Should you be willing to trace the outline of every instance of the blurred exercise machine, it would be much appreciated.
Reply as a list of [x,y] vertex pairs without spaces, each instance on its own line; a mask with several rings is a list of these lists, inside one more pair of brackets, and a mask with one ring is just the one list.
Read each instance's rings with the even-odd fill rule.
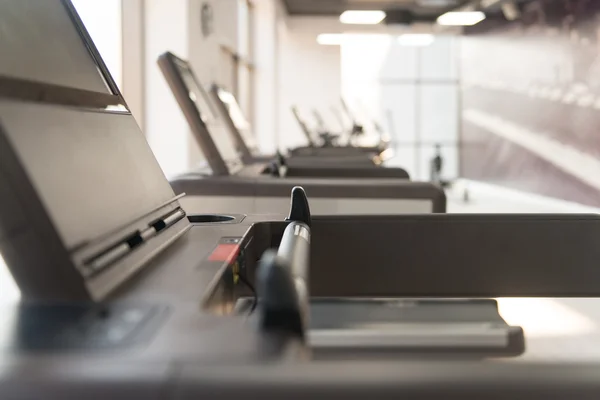
[[[278,154],[277,167],[285,172],[286,177],[297,176],[364,178],[390,178],[394,177],[408,179],[408,174],[403,168],[372,168],[376,166],[370,163],[366,165],[361,162],[350,162],[350,157],[344,157],[345,162],[338,162],[340,157],[329,157],[323,163],[323,157],[314,156],[285,158]],[[224,123],[235,148],[241,156],[243,162],[247,165],[272,161],[270,156],[257,156],[257,147],[250,129],[250,125],[245,118],[234,96],[217,85],[213,85],[211,91],[212,98]],[[361,156],[361,160],[367,160]]]
[[[170,53],[164,53],[158,62],[212,171],[196,171],[176,177],[171,182],[177,193],[187,193],[185,204],[193,210],[209,204],[221,212],[240,212],[244,213],[285,212],[288,206],[288,193],[292,186],[302,184],[314,199],[315,209],[318,214],[339,212],[369,214],[419,212],[445,212],[445,195],[441,189],[428,183],[415,183],[407,181],[408,176],[404,170],[399,168],[382,169],[368,168],[283,166],[261,163],[245,164],[242,158],[230,139],[230,135],[219,129],[218,118],[211,114],[209,97],[195,77],[188,63]],[[241,138],[241,134],[237,131],[233,138]],[[242,141],[242,148],[249,149]],[[194,93],[193,100],[189,93]]]
[[[370,147],[364,146],[355,146],[350,144],[338,145],[337,143],[341,141],[339,137],[329,132],[318,132],[319,139],[315,139],[313,133],[309,128],[307,123],[300,114],[297,106],[292,106],[291,110],[295,119],[300,127],[310,146],[290,150],[290,154],[295,156],[308,155],[320,155],[344,157],[361,157],[366,155],[371,163],[378,165],[387,160],[386,153],[387,148],[379,145]],[[350,143],[352,137],[361,133],[354,132],[355,126],[346,141]]]
[[[192,121],[197,121],[197,114],[201,113],[205,121],[200,122],[204,125],[210,124],[217,125],[219,137],[215,138],[217,143],[227,142],[227,147],[225,157],[231,148],[238,152],[243,161],[247,163],[264,162],[264,158],[256,159],[256,145],[248,123],[245,119],[233,95],[219,88],[212,88],[218,94],[211,99],[207,92],[196,77],[188,61],[182,59],[167,51],[159,57],[158,64],[161,70],[189,123],[193,127]],[[335,177],[340,173],[344,176],[349,176],[347,171],[348,167],[360,168],[366,174],[379,174],[398,177],[407,177],[406,171],[399,169],[387,172],[366,171],[367,167],[374,167],[373,160],[357,150],[350,153],[334,155],[320,154],[286,157],[280,154],[266,157],[282,166],[293,167],[301,167],[311,169],[320,168],[319,176],[328,176]],[[201,134],[196,134],[197,129],[193,129],[197,141],[201,147],[204,138]],[[236,121],[243,128],[245,139],[236,127]],[[252,149],[246,144],[245,140],[250,140]],[[189,93],[195,93],[192,100]],[[230,113],[229,109],[235,114],[233,118]],[[226,132],[220,132],[224,128]],[[232,148],[230,142],[234,142]]]

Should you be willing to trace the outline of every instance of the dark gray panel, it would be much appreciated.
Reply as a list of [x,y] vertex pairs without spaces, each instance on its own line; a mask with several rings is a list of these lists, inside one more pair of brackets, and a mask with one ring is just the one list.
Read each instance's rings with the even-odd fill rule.
[[338,156],[320,155],[316,154],[314,155],[293,155],[286,160],[287,167],[304,167],[308,165],[314,166],[315,168],[337,166],[364,167],[381,168],[374,163],[373,156],[357,155],[359,156]]
[[9,141],[20,159],[67,246],[71,247],[92,240],[152,211],[175,197],[133,117],[129,115],[84,112],[58,107],[0,101],[0,119]]
[[69,16],[61,0],[22,0],[18,1],[0,1],[0,52],[3,56],[0,65],[0,75],[103,93],[112,93],[101,75],[95,62]]
[[0,200],[3,204],[1,214],[11,215],[0,219],[0,224],[5,236],[0,242],[0,252],[18,287],[24,299],[51,298],[64,298],[79,299],[86,298],[81,278],[72,266],[70,258],[29,180],[27,175],[12,148],[0,124],[0,170],[5,179],[3,186],[5,192]]
[[349,146],[343,146],[341,147],[302,147],[291,150],[290,152],[293,157],[300,156],[311,156],[342,157],[364,157],[362,158],[372,157],[380,153],[381,149],[370,147],[366,147],[362,148]]
[[80,300],[88,298],[83,278],[79,275],[68,256],[67,252],[60,248],[56,236],[51,236],[41,221],[36,221],[37,226],[29,224],[26,231],[15,233],[7,240],[0,242],[2,256],[21,294],[22,298],[28,300],[48,299],[57,300],[72,299]]
[[27,222],[23,209],[17,197],[16,198],[15,188],[12,186],[5,173],[4,174],[0,168],[0,241],[16,233],[20,229],[22,229]]
[[445,211],[445,194],[442,189],[432,184],[427,183],[403,181],[396,179],[380,179],[369,181],[363,180],[325,178],[318,179],[302,178],[290,178],[288,179],[276,179],[269,182],[261,182],[256,184],[256,190],[257,196],[280,196],[285,192],[289,193],[294,186],[302,186],[305,190],[309,199],[314,197],[337,198],[404,199],[429,199],[440,206],[435,208],[437,213],[442,207]]
[[193,174],[189,174],[178,177],[170,182],[176,193],[184,193],[188,195],[209,196],[245,196],[268,197],[289,197],[293,187],[300,185],[305,189],[309,198],[356,198],[379,199],[428,199],[433,201],[433,212],[446,212],[446,196],[442,189],[432,184],[406,181],[395,179],[378,179],[371,181],[365,179],[303,178],[272,178],[267,176],[254,179],[233,176],[225,177],[203,177]]
[[399,168],[386,168],[364,167],[354,167],[350,165],[345,167],[318,167],[318,168],[306,166],[307,167],[297,166],[288,168],[286,172],[286,177],[317,177],[340,178],[388,178],[409,179],[409,175],[406,170]]
[[510,297],[514,296],[565,297],[594,297],[600,295],[600,271],[597,266],[600,252],[597,240],[600,235],[600,217],[596,215],[463,215],[449,214],[388,217],[314,217],[312,234],[311,291],[314,296],[437,297]]

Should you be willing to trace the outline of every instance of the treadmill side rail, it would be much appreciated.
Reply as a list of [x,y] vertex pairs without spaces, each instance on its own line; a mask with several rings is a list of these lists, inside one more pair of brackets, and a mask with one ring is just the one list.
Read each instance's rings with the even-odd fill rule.
[[338,297],[447,297],[451,298],[476,297],[600,297],[598,261],[600,257],[600,215],[555,214],[551,215],[499,214],[493,215],[423,214],[408,216],[350,216],[313,217],[313,226],[311,286],[313,296]]

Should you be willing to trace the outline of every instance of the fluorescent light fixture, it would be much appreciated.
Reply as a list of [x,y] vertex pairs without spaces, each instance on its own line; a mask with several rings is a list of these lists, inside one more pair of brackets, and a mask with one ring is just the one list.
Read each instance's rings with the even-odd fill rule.
[[318,44],[323,45],[341,45],[344,39],[344,34],[320,34],[317,36],[317,40]]
[[435,40],[434,35],[430,34],[403,34],[398,37],[398,43],[403,46],[428,46],[432,44]]
[[378,24],[383,21],[386,16],[386,12],[379,10],[348,10],[340,15],[340,22],[346,24],[374,25]]
[[437,22],[439,25],[450,26],[471,26],[476,24],[480,22],[486,18],[485,14],[481,11],[452,11],[444,14],[438,17]]

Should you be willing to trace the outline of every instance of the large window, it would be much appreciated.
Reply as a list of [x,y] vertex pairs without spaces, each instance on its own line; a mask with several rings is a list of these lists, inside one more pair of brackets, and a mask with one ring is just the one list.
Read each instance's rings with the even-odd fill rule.
[[342,89],[347,102],[359,121],[372,130],[370,121],[375,120],[391,137],[396,156],[389,164],[405,167],[416,180],[430,179],[430,162],[436,154],[436,145],[440,145],[444,163],[443,173],[446,180],[458,177],[459,123],[459,70],[458,65],[459,37],[440,35],[430,38],[428,43],[411,42],[407,39],[426,35],[403,36],[366,34],[362,35],[349,35],[342,45]]

